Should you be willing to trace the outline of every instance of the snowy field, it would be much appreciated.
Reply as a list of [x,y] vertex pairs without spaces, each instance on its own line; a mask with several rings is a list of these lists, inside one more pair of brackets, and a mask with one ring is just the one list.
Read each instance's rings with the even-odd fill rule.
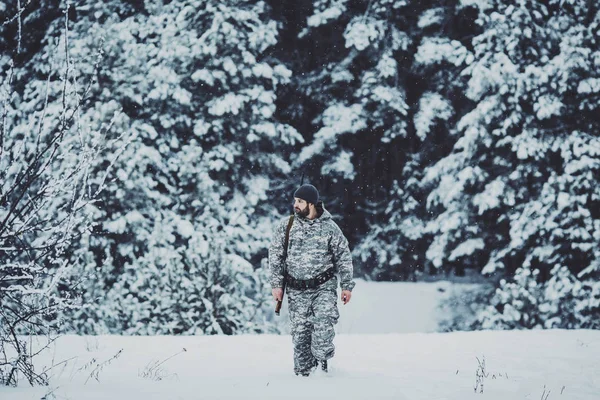
[[[600,331],[518,331],[434,333],[437,319],[443,318],[437,306],[440,300],[462,287],[445,282],[425,283],[377,283],[358,281],[351,303],[340,308],[341,318],[336,338],[337,354],[331,362],[329,374],[318,372],[307,378],[296,377],[293,373],[291,338],[287,335],[240,336],[134,337],[105,336],[97,337],[64,336],[38,358],[38,369],[53,365],[50,387],[30,387],[24,382],[17,388],[0,388],[0,400],[61,399],[69,400],[216,399],[334,399],[458,400],[469,399],[600,400]],[[287,322],[287,315],[281,315],[281,323]]]
[[[427,283],[390,282],[374,282],[357,279],[350,304],[343,306],[339,301],[340,320],[336,327],[336,332],[342,334],[371,334],[431,332],[438,332],[438,322],[448,316],[438,306],[451,294],[456,294],[475,286],[471,284],[452,284],[446,281]],[[289,317],[287,313],[287,301],[284,301],[280,318],[276,318],[282,332],[289,333]]]
[[[42,399],[51,390],[55,399],[94,400],[261,399],[355,399],[436,400],[493,399],[498,400],[545,399],[544,394],[551,393],[547,399],[594,400],[600,399],[600,331],[527,331],[487,332],[383,334],[341,334],[336,339],[338,353],[331,363],[331,372],[326,375],[319,373],[307,378],[295,377],[292,372],[291,341],[289,336],[179,337],[61,337],[55,351],[45,355],[45,362],[72,359],[53,371],[53,385],[49,388],[31,388],[24,385],[15,389],[1,388],[0,395],[1,400]],[[478,357],[482,362],[485,356],[485,375],[482,379],[483,393],[473,391],[477,383]],[[176,355],[153,370],[152,365]],[[120,351],[120,356],[107,364]]]

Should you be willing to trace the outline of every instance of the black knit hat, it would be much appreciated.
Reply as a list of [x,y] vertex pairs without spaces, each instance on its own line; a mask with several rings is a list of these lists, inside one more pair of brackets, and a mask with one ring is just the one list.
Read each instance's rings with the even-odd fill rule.
[[304,184],[295,191],[294,197],[302,199],[308,202],[316,205],[319,199],[319,194],[316,188],[312,185],[308,184]]

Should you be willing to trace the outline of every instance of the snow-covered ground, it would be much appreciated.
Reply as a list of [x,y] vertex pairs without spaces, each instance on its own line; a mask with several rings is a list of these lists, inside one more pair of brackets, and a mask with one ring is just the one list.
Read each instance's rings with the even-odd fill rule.
[[[340,306],[341,316],[335,340],[337,351],[328,374],[318,372],[306,379],[293,375],[292,345],[290,335],[142,337],[103,336],[99,337],[64,336],[38,358],[38,372],[51,364],[51,387],[30,387],[24,382],[17,388],[0,388],[0,400],[67,399],[73,400],[202,399],[335,399],[458,400],[469,399],[600,400],[600,331],[515,331],[434,333],[439,319],[447,318],[438,308],[439,300],[468,287],[443,282],[427,283],[372,283],[358,280],[350,305]],[[287,315],[281,315],[279,323],[287,324]]]
[[[44,355],[44,363],[72,359],[53,370],[52,386],[48,388],[22,386],[16,389],[0,388],[0,398],[4,400],[42,399],[45,394],[52,390],[56,399],[90,400],[209,399],[357,399],[434,400],[493,399],[498,400],[545,399],[544,394],[550,393],[548,399],[595,400],[600,399],[600,331],[489,331],[479,332],[385,334],[342,334],[336,337],[337,355],[332,361],[330,374],[319,373],[307,378],[296,377],[292,372],[291,341],[290,336],[120,337],[86,337],[66,336],[59,339],[56,350]],[[483,393],[475,393],[476,373],[485,356],[485,376],[483,380]],[[173,356],[156,370],[152,370],[152,365]],[[97,367],[121,352],[120,356],[101,368]]]

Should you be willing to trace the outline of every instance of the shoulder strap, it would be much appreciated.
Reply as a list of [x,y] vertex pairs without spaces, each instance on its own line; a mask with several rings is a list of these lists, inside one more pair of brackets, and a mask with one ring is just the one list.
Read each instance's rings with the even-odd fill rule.
[[287,252],[289,240],[289,236],[291,228],[293,224],[294,219],[294,215],[291,215],[289,218],[288,224],[286,230],[285,240],[284,245],[284,259],[288,258],[287,257]]

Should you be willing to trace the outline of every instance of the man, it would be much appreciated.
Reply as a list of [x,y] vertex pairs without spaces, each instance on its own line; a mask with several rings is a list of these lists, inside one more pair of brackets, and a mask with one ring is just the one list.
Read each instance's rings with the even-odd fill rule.
[[[294,371],[296,375],[307,376],[321,363],[321,368],[327,373],[327,361],[334,356],[334,327],[339,317],[337,305],[337,280],[335,273],[340,275],[341,299],[344,305],[349,302],[354,288],[352,259],[347,240],[336,223],[332,219],[330,214],[319,200],[319,193],[313,185],[303,185],[294,192],[294,207],[295,215],[289,235],[286,261],[287,271],[285,278],[294,351]],[[283,301],[284,263],[284,247],[286,231],[289,219],[285,218],[276,226],[269,250],[269,264],[273,297],[277,301]]]

